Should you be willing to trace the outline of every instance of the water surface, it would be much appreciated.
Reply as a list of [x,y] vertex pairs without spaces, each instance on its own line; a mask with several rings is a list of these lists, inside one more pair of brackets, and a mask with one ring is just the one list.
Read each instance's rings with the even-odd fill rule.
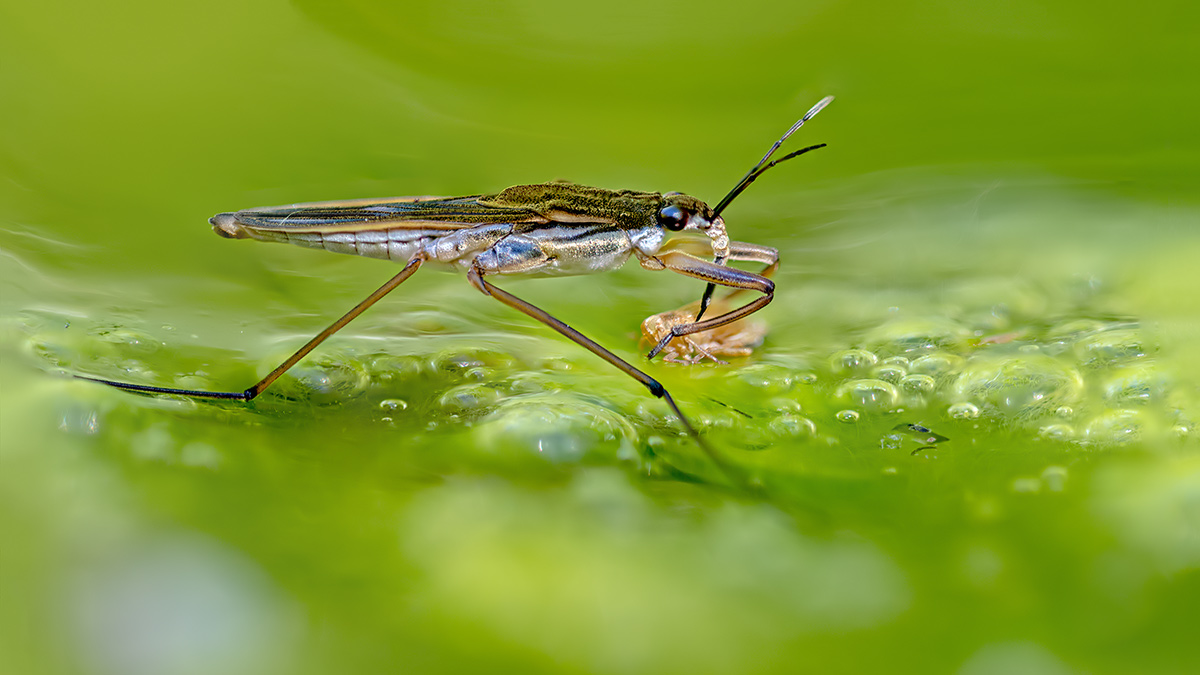
[[[153,4],[5,7],[0,24],[0,231],[0,489],[1,552],[0,668],[7,672],[126,673],[512,669],[527,672],[957,671],[962,672],[1180,672],[1200,667],[1190,647],[1200,561],[1196,438],[1200,278],[1194,175],[1200,175],[1191,10],[1161,6],[1114,12],[1080,3],[1006,5],[807,3],[618,3],[588,14],[557,3],[321,3],[211,3],[204,12]],[[839,97],[795,141],[830,146],[770,172],[725,213],[734,238],[779,247],[783,262],[762,348],[727,365],[648,364],[706,436],[757,488],[738,491],[638,383],[450,275],[423,271],[311,356],[268,394],[248,405],[132,395],[66,377],[76,372],[164,386],[242,390],[396,271],[390,263],[214,237],[205,219],[214,213],[258,205],[405,194],[471,194],[560,177],[612,188],[684,191],[715,202],[795,118],[826,93]],[[640,319],[699,298],[698,282],[632,267],[601,277],[507,282],[506,286],[638,364]]]

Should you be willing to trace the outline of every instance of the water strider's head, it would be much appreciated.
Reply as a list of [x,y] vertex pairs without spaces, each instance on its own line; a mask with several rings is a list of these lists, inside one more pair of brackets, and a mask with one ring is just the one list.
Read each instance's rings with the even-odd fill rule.
[[676,192],[663,194],[663,205],[657,215],[658,224],[669,231],[679,231],[690,230],[702,232],[711,240],[714,256],[719,259],[725,259],[729,253],[730,240],[725,230],[724,221],[704,202],[694,197]]

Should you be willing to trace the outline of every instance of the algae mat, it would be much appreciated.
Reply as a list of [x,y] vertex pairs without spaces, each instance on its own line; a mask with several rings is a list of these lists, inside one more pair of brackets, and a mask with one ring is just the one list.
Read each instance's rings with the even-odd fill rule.
[[[1196,438],[1200,285],[1195,176],[1200,175],[1193,9],[1162,4],[1114,11],[1093,4],[609,3],[603,11],[547,2],[299,2],[0,7],[0,529],[0,671],[16,673],[635,672],[1186,672],[1200,668],[1191,627],[1200,595],[1200,466]],[[214,213],[257,205],[408,194],[473,194],[558,178],[616,189],[678,190],[715,202],[808,105],[829,93],[838,98],[792,142],[830,144],[763,177],[725,213],[733,238],[779,247],[783,260],[762,346],[726,365],[649,364],[712,444],[756,483],[754,492],[734,491],[661,405],[625,376],[449,275],[422,271],[250,406],[131,395],[67,377],[73,371],[166,386],[244,388],[396,270],[389,263],[215,237],[205,220]],[[640,319],[699,298],[698,282],[632,267],[605,276],[511,282],[506,285],[636,363]]]

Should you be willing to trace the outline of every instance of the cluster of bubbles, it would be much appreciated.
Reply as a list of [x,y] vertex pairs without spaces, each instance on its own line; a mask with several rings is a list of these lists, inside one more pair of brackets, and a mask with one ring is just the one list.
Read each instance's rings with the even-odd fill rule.
[[927,423],[961,424],[971,422],[1027,431],[1038,437],[1088,446],[1114,445],[1164,434],[1186,436],[1194,429],[1185,408],[1154,357],[1154,350],[1140,326],[1126,321],[1070,320],[1047,327],[987,335],[950,322],[909,320],[887,323],[865,336],[866,347],[839,351],[831,357],[827,374],[833,378],[832,399],[846,406],[835,414],[837,421],[855,423],[862,417],[896,412],[920,417]]
[[[1194,428],[1188,406],[1156,361],[1155,350],[1141,327],[1128,321],[1078,319],[990,335],[950,320],[896,319],[864,333],[855,347],[812,358],[768,353],[726,366],[676,367],[693,382],[673,387],[699,431],[751,450],[772,448],[782,442],[817,441],[835,445],[852,429],[899,430],[886,438],[929,444],[948,428],[995,426],[1027,432],[1031,437],[1085,446],[1108,446],[1159,435],[1189,436]],[[594,368],[580,374],[574,360],[555,357],[518,358],[532,350],[498,340],[483,346],[461,346],[431,354],[399,355],[387,351],[325,346],[291,371],[271,390],[287,404],[367,406],[380,423],[430,430],[449,427],[475,428],[485,444],[519,443],[550,457],[577,459],[599,447],[629,458],[674,436],[685,444],[683,430],[667,407],[615,371],[598,380]],[[88,357],[124,379],[193,388],[213,388],[213,378],[202,368],[165,382],[144,364],[158,359],[162,340],[115,329],[104,333],[101,353]],[[54,337],[31,335],[30,349],[44,360],[71,370],[76,345],[64,340],[67,330]],[[263,356],[258,369],[264,373],[287,354]]]

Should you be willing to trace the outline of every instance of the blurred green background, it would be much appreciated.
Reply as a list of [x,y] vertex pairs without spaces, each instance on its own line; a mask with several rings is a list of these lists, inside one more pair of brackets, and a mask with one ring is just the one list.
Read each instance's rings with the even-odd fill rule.
[[[1194,621],[1200,594],[1200,465],[1196,440],[1200,323],[1196,179],[1200,174],[1195,6],[1182,3],[611,2],[591,7],[552,2],[413,2],[3,3],[0,9],[0,665],[3,673],[654,672],[1195,672]],[[560,177],[604,187],[686,192],[715,203],[793,120],[826,93],[839,97],[792,142],[830,145],[764,177],[724,214],[734,238],[778,247],[784,256],[764,347],[729,366],[649,364],[721,453],[762,487],[756,495],[731,489],[654,398],[592,356],[476,292],[457,276],[422,271],[249,406],[139,396],[68,378],[73,371],[164,386],[242,389],[396,271],[389,263],[214,237],[205,219],[219,211],[290,202],[413,194],[471,194]],[[505,285],[639,364],[638,321],[699,297],[696,281],[634,267],[601,277],[509,282]],[[918,423],[952,439],[928,448],[896,428]]]

